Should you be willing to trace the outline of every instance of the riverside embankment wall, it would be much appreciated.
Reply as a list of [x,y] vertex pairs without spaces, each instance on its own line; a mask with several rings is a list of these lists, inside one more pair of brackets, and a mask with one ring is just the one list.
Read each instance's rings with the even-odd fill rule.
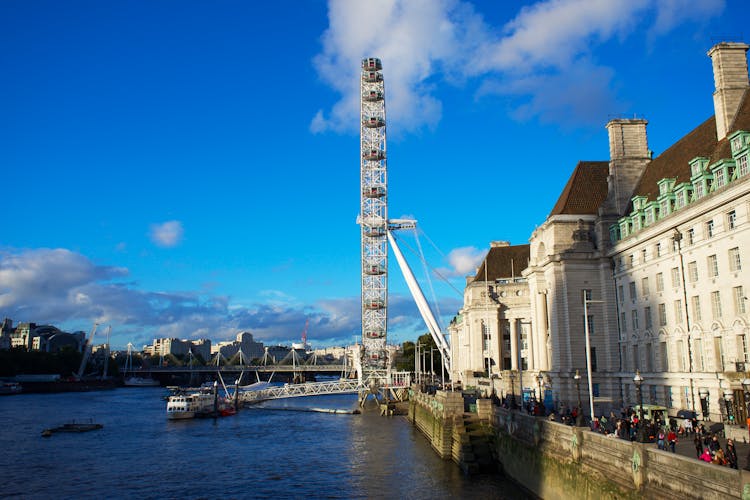
[[[642,444],[609,437],[581,429],[493,406],[489,400],[477,400],[477,411],[479,420],[486,423],[493,436],[493,455],[505,474],[542,499],[642,499],[750,499],[750,472],[708,464],[686,457],[659,450],[652,444]],[[432,396],[413,391],[408,418],[428,437],[441,458],[450,458],[460,464],[462,458],[446,451],[453,450],[457,434],[459,440],[456,393],[438,393]],[[453,403],[448,412],[441,403],[449,400]]]

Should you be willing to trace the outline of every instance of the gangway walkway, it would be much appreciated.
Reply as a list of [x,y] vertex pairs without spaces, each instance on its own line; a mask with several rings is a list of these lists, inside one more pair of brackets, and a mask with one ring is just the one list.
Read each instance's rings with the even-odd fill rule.
[[347,380],[320,382],[315,382],[299,384],[285,384],[282,386],[252,391],[240,391],[239,400],[244,403],[256,403],[262,401],[276,399],[309,396],[332,394],[337,394],[358,393],[361,388],[359,381],[355,379],[353,380]]

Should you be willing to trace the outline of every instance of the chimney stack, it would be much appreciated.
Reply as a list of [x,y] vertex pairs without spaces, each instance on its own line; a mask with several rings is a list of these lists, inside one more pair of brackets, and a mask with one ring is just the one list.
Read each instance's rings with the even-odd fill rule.
[[638,181],[651,158],[651,153],[648,148],[646,129],[647,121],[643,119],[616,119],[608,122],[606,126],[609,137],[610,158],[608,182],[608,195],[602,207],[603,213],[621,216],[625,212]]
[[708,56],[711,57],[716,90],[713,95],[716,121],[717,141],[725,138],[733,121],[746,89],[750,86],[748,79],[748,69],[746,53],[749,47],[747,44],[722,42],[711,48],[708,52]]

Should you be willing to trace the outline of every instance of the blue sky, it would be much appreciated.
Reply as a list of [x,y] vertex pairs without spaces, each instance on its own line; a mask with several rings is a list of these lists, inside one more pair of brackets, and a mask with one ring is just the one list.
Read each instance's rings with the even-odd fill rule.
[[[156,337],[229,339],[244,328],[266,343],[297,341],[308,318],[308,339],[315,346],[352,342],[359,331],[359,174],[358,77],[361,57],[382,58],[386,89],[390,217],[416,217],[429,266],[449,278],[449,284],[432,277],[440,312],[446,321],[460,308],[462,286],[494,239],[523,245],[549,212],[578,160],[608,160],[607,120],[634,116],[647,118],[649,146],[657,154],[713,114],[713,80],[707,50],[718,41],[742,41],[747,8],[741,1],[701,0],[566,0],[527,2],[437,0],[345,1],[70,1],[4,0],[0,5],[0,165],[3,207],[0,211],[0,316],[88,331],[94,321],[112,325],[113,348],[149,343]],[[390,281],[390,342],[409,341],[425,331],[393,260]],[[422,264],[405,249],[419,277]],[[405,233],[400,240],[414,247],[414,240]]]

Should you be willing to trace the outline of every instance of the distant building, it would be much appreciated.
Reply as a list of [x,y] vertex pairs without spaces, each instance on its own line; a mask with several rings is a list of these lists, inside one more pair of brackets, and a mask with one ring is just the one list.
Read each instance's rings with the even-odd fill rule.
[[186,340],[175,338],[163,338],[159,339],[154,339],[152,346],[148,351],[153,356],[164,356],[171,355],[181,357],[187,356],[191,351],[193,355],[200,355],[206,362],[210,360],[211,354],[211,341],[208,339],[190,340]]
[[263,357],[264,351],[264,347],[263,343],[254,341],[253,336],[249,331],[242,331],[237,334],[235,341],[230,341],[220,342],[212,346],[211,352],[213,356],[218,353],[227,360],[232,358],[241,351],[245,360],[250,360]]
[[13,325],[13,321],[9,318],[4,318],[0,326],[0,350],[7,350],[11,348],[12,342],[12,335],[14,331]]

